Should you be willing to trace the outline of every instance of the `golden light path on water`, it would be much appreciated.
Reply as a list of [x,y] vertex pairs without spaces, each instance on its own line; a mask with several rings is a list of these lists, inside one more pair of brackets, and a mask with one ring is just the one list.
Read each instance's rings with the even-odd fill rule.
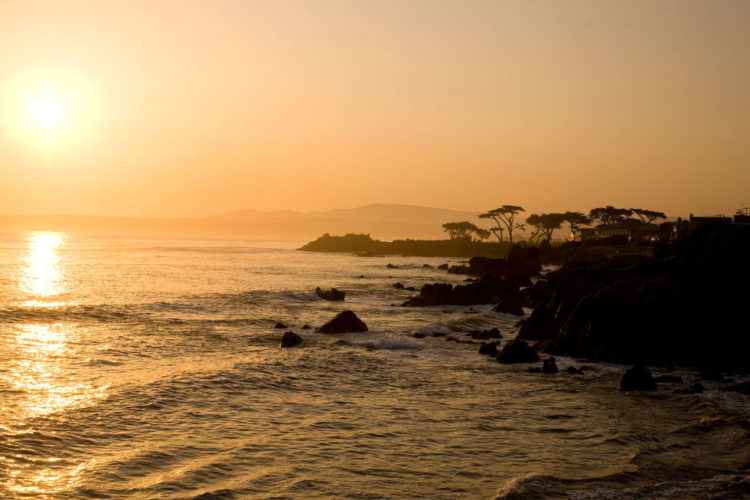
[[[28,248],[24,258],[20,282],[20,288],[27,296],[24,305],[35,306],[45,304],[41,299],[50,299],[60,295],[65,290],[65,274],[58,251],[65,245],[65,235],[60,233],[40,232],[31,234],[27,239]],[[47,305],[60,305],[54,302]]]
[[[34,419],[77,407],[87,406],[93,401],[106,395],[107,386],[97,386],[79,379],[73,365],[79,363],[80,328],[70,323],[21,323],[12,325],[6,336],[4,346],[8,356],[4,369],[0,371],[0,383],[20,396],[13,399],[13,407],[1,406],[6,417],[2,425],[9,433],[16,434],[34,433]],[[60,251],[66,244],[66,235],[59,233],[39,232],[30,234],[26,239],[26,249],[19,263],[18,289],[21,307],[29,309],[63,307],[67,303],[60,298],[66,291],[67,282]],[[54,467],[58,457],[37,457],[30,461],[26,457],[9,455],[0,457],[10,471],[4,481],[7,489],[21,495],[32,495],[53,498],[55,494],[77,483],[85,463],[75,464],[65,467]]]

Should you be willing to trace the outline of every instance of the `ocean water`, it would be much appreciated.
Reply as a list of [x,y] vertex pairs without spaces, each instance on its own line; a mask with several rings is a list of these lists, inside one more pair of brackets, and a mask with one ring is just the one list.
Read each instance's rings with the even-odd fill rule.
[[[413,308],[395,307],[414,293],[391,287],[396,281],[415,288],[430,282],[460,282],[465,278],[435,269],[452,258],[374,257],[296,252],[289,243],[238,241],[169,241],[85,238],[61,233],[31,233],[0,237],[0,498],[707,498],[749,497],[750,434],[748,397],[722,391],[720,382],[707,382],[705,395],[673,395],[670,386],[648,394],[624,394],[616,389],[623,367],[595,363],[585,376],[532,374],[526,365],[503,366],[477,353],[478,345],[446,341],[445,337],[413,338],[414,331],[441,331],[463,340],[468,329],[499,327],[506,341],[515,335],[517,318],[490,312],[488,306]],[[343,309],[353,309],[372,331],[360,334],[324,335],[300,329],[305,323],[317,327]],[[301,347],[280,350],[278,320],[305,338]],[[320,300],[313,294],[316,286],[347,290],[344,304]],[[677,370],[689,383],[698,377],[693,371]],[[560,369],[581,361],[558,359]]]

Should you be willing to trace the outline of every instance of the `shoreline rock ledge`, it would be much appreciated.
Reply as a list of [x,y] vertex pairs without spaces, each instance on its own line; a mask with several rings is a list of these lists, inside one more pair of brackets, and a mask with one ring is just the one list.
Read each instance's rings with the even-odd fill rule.
[[317,329],[315,332],[329,334],[365,332],[368,331],[367,325],[363,321],[359,319],[353,311],[349,310],[344,310],[335,317]]

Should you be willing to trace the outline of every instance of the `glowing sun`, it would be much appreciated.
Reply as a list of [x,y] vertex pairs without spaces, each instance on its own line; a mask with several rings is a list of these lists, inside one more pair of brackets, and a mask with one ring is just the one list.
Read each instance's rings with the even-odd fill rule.
[[59,101],[47,96],[46,96],[30,100],[28,103],[28,107],[32,120],[46,128],[51,127],[61,122],[63,116],[63,112],[61,104]]

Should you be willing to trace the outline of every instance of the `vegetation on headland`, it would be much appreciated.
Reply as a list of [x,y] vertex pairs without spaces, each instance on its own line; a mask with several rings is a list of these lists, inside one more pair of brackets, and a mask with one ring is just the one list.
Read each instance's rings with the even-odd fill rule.
[[[674,224],[670,222],[655,224],[659,220],[667,217],[664,213],[649,210],[616,208],[612,206],[598,207],[589,211],[588,215],[575,211],[530,214],[522,224],[518,218],[525,208],[515,205],[504,205],[478,215],[478,218],[492,220],[496,226],[487,229],[479,227],[470,221],[445,222],[442,226],[449,236],[447,240],[398,240],[387,242],[374,239],[368,234],[349,234],[342,236],[333,236],[327,233],[299,249],[305,251],[334,252],[349,252],[361,255],[390,255],[464,257],[482,256],[489,257],[507,257],[514,247],[514,232],[525,229],[532,230],[527,239],[520,242],[522,246],[539,245],[542,263],[561,263],[573,259],[589,260],[618,253],[647,253],[654,244],[671,238]],[[565,244],[551,247],[555,231],[562,229],[564,224],[569,229]],[[494,234],[496,242],[487,241]]]
[[500,243],[473,240],[468,236],[443,240],[396,240],[389,242],[372,239],[369,234],[349,234],[342,236],[332,236],[327,233],[298,249],[302,251],[329,252],[347,252],[365,256],[378,255],[404,255],[429,257],[433,256],[448,257],[461,257],[466,258],[474,256],[499,257],[507,255],[509,246],[506,242]]

